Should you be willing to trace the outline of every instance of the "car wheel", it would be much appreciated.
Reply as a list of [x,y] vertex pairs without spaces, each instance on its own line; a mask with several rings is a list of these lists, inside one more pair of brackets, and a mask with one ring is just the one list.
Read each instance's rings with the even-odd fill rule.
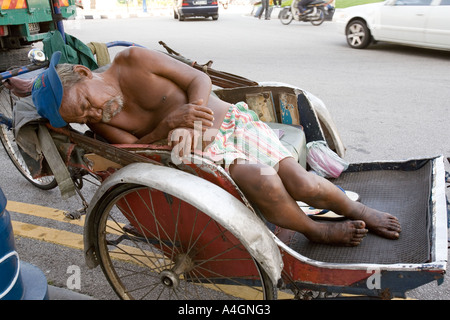
[[365,22],[361,20],[354,20],[347,25],[346,32],[346,36],[348,45],[353,48],[357,49],[361,49],[366,48],[369,44],[371,40],[371,35],[369,30]]
[[217,15],[214,15],[212,16],[212,20],[215,20],[213,21],[218,20],[219,16]]
[[179,14],[178,17],[179,22],[180,21],[184,21],[185,19],[185,17],[183,15]]

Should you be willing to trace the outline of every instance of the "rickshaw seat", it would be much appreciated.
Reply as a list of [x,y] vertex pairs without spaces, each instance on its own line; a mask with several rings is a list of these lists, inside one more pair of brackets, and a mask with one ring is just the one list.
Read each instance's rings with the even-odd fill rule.
[[299,164],[306,168],[306,158],[307,154],[306,143],[306,138],[304,132],[300,126],[291,125],[269,122],[271,123],[266,123],[271,129],[276,131],[279,130],[281,134],[280,141],[290,152]]

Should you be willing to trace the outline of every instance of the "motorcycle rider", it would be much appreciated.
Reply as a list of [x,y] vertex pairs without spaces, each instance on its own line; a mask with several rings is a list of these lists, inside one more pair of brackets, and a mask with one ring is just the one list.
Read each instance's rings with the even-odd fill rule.
[[299,16],[303,16],[305,14],[306,8],[309,4],[313,2],[315,0],[301,0],[298,2]]

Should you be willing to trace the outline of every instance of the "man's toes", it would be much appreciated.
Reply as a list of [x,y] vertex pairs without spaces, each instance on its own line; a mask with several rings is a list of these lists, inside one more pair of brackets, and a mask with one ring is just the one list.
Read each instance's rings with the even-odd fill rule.
[[401,232],[401,227],[399,223],[397,222],[391,222],[387,224],[385,228],[386,230],[386,231],[390,232],[397,233],[397,234]]
[[367,235],[368,231],[367,229],[357,229],[354,234],[355,237],[363,238]]
[[349,243],[348,245],[351,246],[358,246],[362,241],[364,237],[353,237],[353,238]]
[[400,236],[399,232],[394,231],[390,232],[391,234],[391,239],[395,239],[394,240],[399,238]]
[[365,225],[366,226],[364,221],[360,220],[356,221],[353,221],[353,223],[357,230],[360,230],[365,229]]
[[400,236],[399,232],[398,232],[394,230],[384,229],[386,230],[381,230],[378,234],[381,236],[386,237],[384,238],[395,240],[399,238]]
[[397,218],[393,216],[392,215],[391,219],[387,220],[389,221],[389,228],[390,226],[391,230],[396,230],[394,231],[400,232],[401,230],[401,225]]

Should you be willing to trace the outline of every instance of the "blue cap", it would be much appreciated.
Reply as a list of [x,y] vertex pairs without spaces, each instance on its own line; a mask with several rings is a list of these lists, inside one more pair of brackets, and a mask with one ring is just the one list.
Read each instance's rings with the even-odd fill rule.
[[35,79],[32,89],[32,96],[33,102],[40,116],[48,119],[51,125],[58,128],[66,126],[67,124],[60,115],[59,110],[62,101],[63,93],[63,86],[55,68],[59,61],[61,56],[61,52],[56,50],[53,54],[48,68]]

